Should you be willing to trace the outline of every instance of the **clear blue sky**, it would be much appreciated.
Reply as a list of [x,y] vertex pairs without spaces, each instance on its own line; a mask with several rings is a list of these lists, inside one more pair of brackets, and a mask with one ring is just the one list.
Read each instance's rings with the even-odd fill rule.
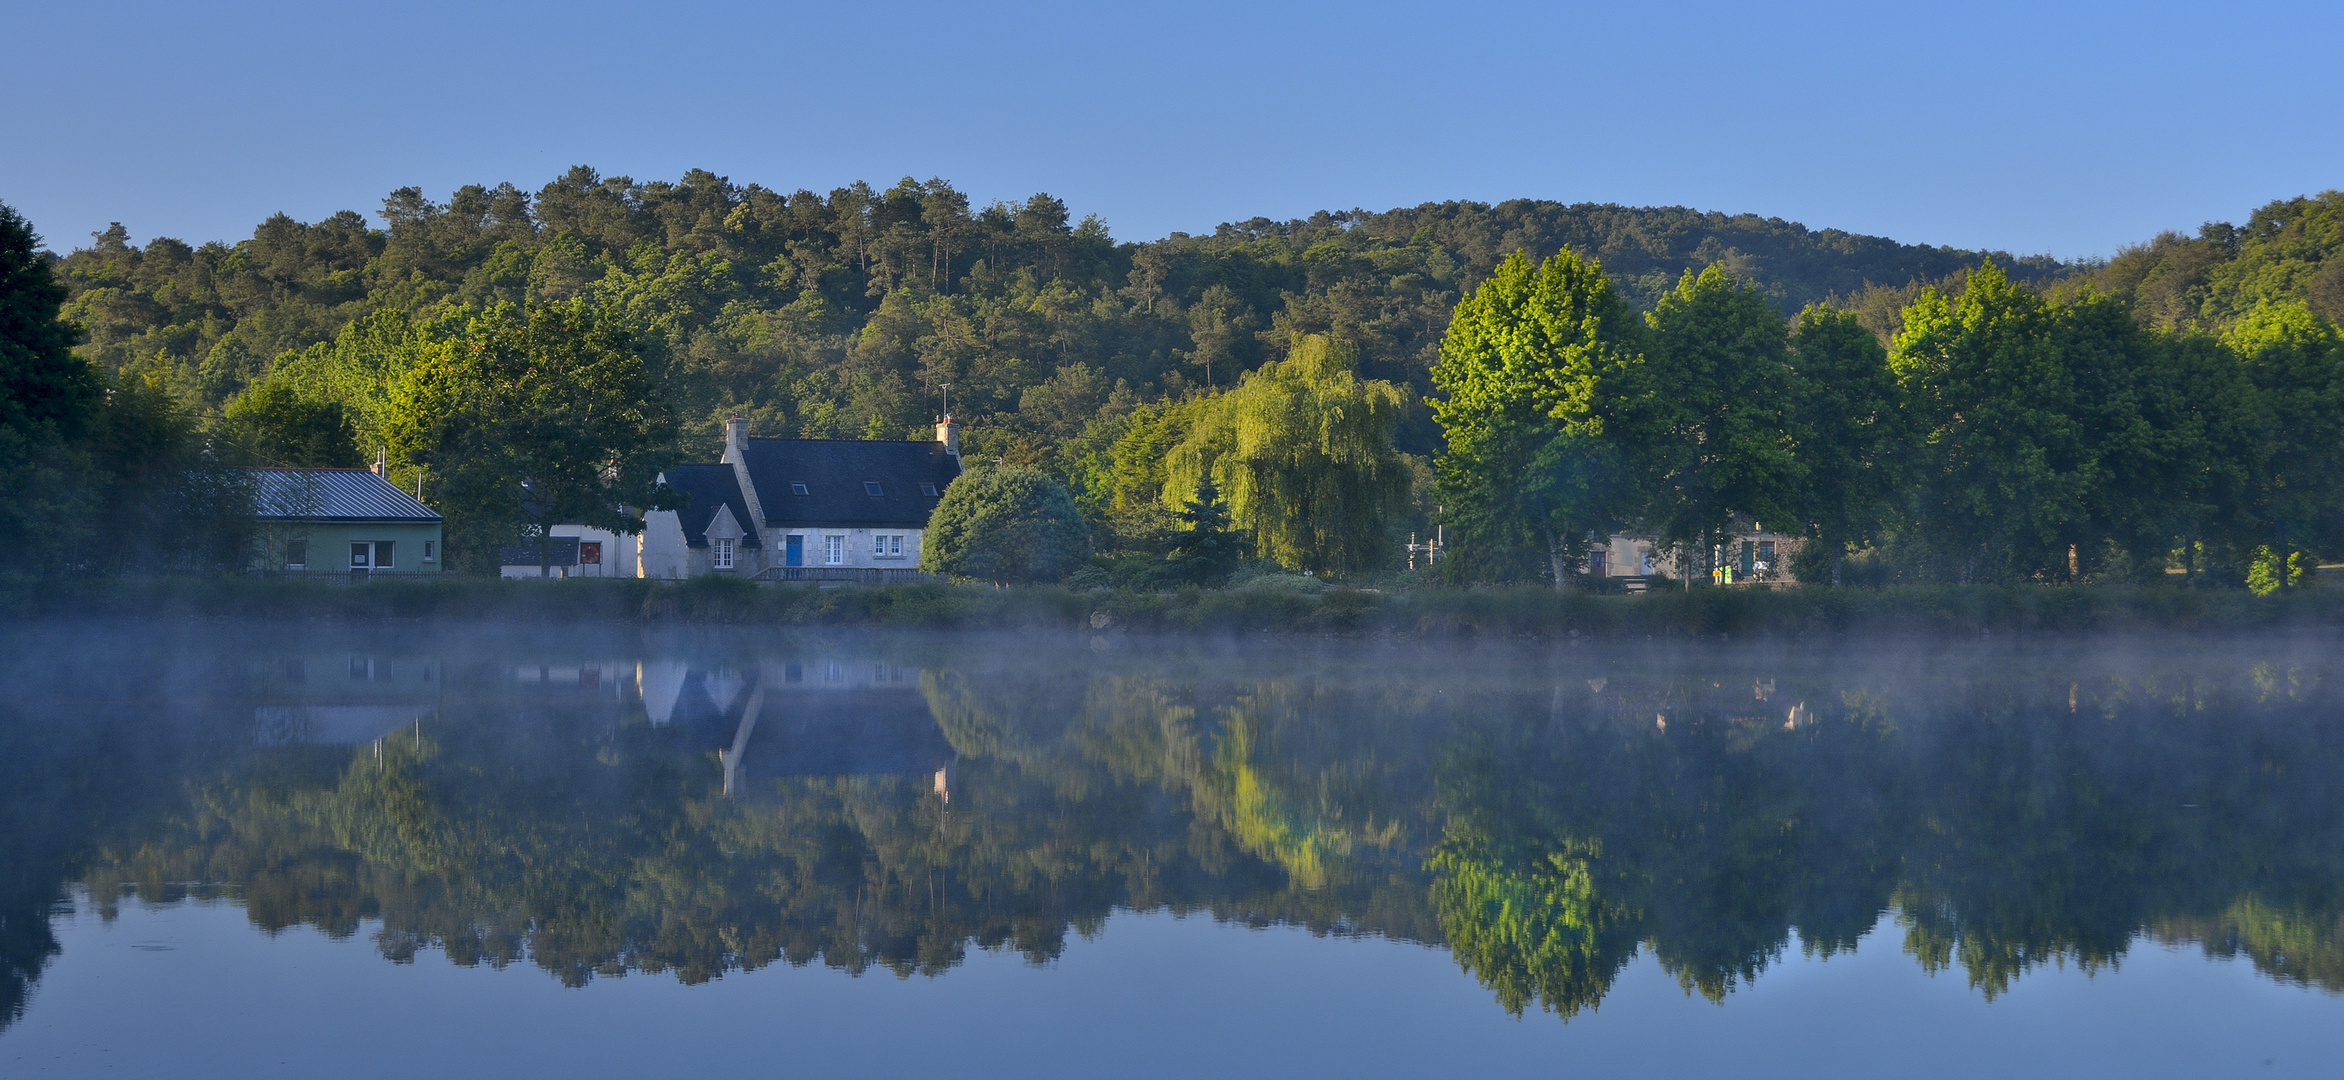
[[785,190],[943,175],[981,203],[1048,190],[1133,241],[1259,215],[1525,197],[1752,212],[1916,242],[2084,257],[2212,219],[2237,220],[2268,200],[2344,186],[2344,3],[1576,4],[513,4],[172,4],[87,1],[8,6],[5,91],[0,91],[0,199],[18,207],[59,251],[119,219],[135,238],[238,239],[276,210],[309,221],[346,207],[372,215],[389,189],[417,184],[437,199],[467,181],[537,188],[573,163],[650,180],[695,167]]

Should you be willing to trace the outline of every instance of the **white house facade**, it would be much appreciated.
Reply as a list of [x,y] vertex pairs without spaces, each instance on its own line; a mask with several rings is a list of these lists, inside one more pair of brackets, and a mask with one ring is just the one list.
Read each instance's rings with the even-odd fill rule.
[[716,574],[768,580],[824,579],[855,571],[916,572],[927,522],[946,486],[961,473],[957,432],[949,416],[939,423],[935,442],[760,439],[749,436],[744,418],[729,421],[724,456],[719,463],[676,465],[662,474],[662,482],[689,497],[684,509],[646,513],[640,561],[643,577],[677,579]]

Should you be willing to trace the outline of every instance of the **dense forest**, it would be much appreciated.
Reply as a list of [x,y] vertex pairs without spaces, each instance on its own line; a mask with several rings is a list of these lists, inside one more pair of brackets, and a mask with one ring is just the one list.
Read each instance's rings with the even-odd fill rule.
[[[421,323],[450,308],[589,297],[614,302],[652,329],[653,369],[673,398],[687,445],[703,455],[718,444],[726,415],[748,415],[761,435],[895,438],[930,425],[950,382],[954,409],[984,449],[1034,460],[1089,421],[1123,388],[1124,404],[1235,382],[1237,375],[1283,355],[1295,334],[1324,333],[1357,349],[1361,374],[1425,391],[1452,308],[1512,251],[1543,258],[1567,246],[1600,259],[1633,301],[1647,308],[1687,269],[1719,264],[1757,285],[1785,311],[1881,285],[1940,280],[1990,260],[2028,281],[2052,281],[2073,269],[2051,260],[1915,246],[1748,215],[1520,200],[1494,205],[1454,202],[1381,212],[1325,212],[1290,222],[1257,219],[1147,243],[1118,243],[1097,217],[1080,218],[1050,195],[980,208],[943,180],[785,194],[695,170],[677,181],[643,183],[578,167],[533,194],[512,185],[461,188],[442,204],[409,187],[384,200],[378,226],[353,210],[308,225],[278,214],[235,245],[160,238],[139,245],[118,225],[58,262],[59,279],[72,290],[65,316],[88,330],[81,352],[106,370],[158,375],[188,400],[216,410],[269,375],[283,356],[331,342],[355,318],[388,309]],[[1438,434],[1422,416],[1403,436],[1402,450],[1436,454]]]
[[[943,180],[784,193],[695,171],[674,182],[605,177],[582,165],[542,188],[465,186],[440,204],[413,187],[391,193],[375,221],[353,210],[307,225],[278,214],[237,244],[134,239],[118,224],[64,256],[40,256],[92,376],[68,397],[106,393],[148,420],[97,442],[149,447],[74,506],[195,506],[235,484],[218,469],[166,499],[134,495],[137,476],[196,475],[205,461],[356,465],[389,446],[405,487],[421,468],[445,479],[456,563],[519,532],[515,477],[465,469],[487,451],[446,442],[464,416],[512,409],[515,372],[594,373],[597,400],[639,406],[622,430],[564,447],[532,435],[536,474],[572,449],[625,463],[623,503],[646,506],[659,463],[714,457],[725,416],[745,415],[760,436],[925,439],[949,400],[973,461],[1035,468],[1072,490],[1103,559],[1159,556],[1198,491],[1224,497],[1260,559],[1341,576],[1389,570],[1403,535],[1447,519],[1484,555],[1457,568],[1485,579],[1558,577],[1608,528],[1640,529],[1698,555],[1710,539],[1762,517],[1800,522],[1833,564],[1864,555],[1875,580],[2141,576],[2189,554],[2239,580],[2268,547],[2282,563],[2344,544],[2344,503],[2303,486],[2327,467],[2298,453],[2344,417],[2333,326],[2344,310],[2344,193],[2272,202],[2240,226],[2215,222],[2086,263],[1909,245],[1751,215],[1515,200],[1253,220],[1131,244],[1049,195],[980,207]],[[1568,511],[1521,493],[1480,490],[1455,440],[1464,414],[1435,415],[1467,383],[1451,321],[1517,257],[1527,268],[1565,252],[1595,268],[1613,324],[1600,348],[1653,359],[1606,388],[1676,405],[1636,418],[1582,400],[1575,424],[1620,444],[1569,462],[1582,487],[1633,460],[1651,475],[1610,477]],[[1998,313],[2058,369],[1964,375],[1943,330]],[[1990,392],[2034,416],[2014,444],[1989,453],[1960,439],[1961,394]],[[2009,498],[2033,483],[2028,536],[1991,538],[1977,508]],[[26,453],[9,489],[73,473],[72,457]],[[1987,346],[1992,330],[1962,346],[1985,368],[2034,362]],[[2186,506],[2117,505],[2159,486],[2186,491]],[[1526,443],[1480,461],[1482,470],[1530,467]],[[2034,479],[1976,466],[1994,455],[2034,470]],[[418,367],[439,378],[439,398],[416,399]],[[1891,504],[1906,489],[1927,492],[1938,510]],[[1741,458],[1654,449],[1733,445]],[[1272,416],[1290,437],[1246,442]],[[2227,393],[2238,406],[2218,417],[2199,407]],[[2253,374],[2274,365],[2292,370],[2285,387]],[[1532,392],[1504,408],[1558,409]],[[1969,294],[1982,267],[1999,299]]]

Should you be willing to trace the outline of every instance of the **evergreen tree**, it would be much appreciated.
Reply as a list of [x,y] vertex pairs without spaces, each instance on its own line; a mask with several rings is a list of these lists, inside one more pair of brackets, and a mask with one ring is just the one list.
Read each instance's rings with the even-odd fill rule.
[[1208,473],[1201,480],[1193,497],[1173,515],[1184,527],[1171,533],[1166,557],[1176,578],[1202,585],[1218,585],[1228,580],[1246,554],[1251,540],[1241,530],[1233,529],[1229,510]]

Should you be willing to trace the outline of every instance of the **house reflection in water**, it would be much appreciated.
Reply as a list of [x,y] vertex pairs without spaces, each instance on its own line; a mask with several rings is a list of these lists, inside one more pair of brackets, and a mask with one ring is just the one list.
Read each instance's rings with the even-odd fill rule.
[[353,745],[374,742],[429,715],[436,707],[440,672],[433,662],[354,655],[322,654],[283,657],[251,684],[265,702],[254,707],[254,742],[262,747]]
[[645,663],[639,676],[647,714],[654,725],[675,725],[686,745],[719,753],[726,795],[738,795],[750,781],[775,778],[845,776],[934,776],[937,793],[948,798],[949,768],[956,755],[936,721],[920,688],[918,670],[883,663],[836,660],[764,663],[742,668],[693,668],[677,661]]

